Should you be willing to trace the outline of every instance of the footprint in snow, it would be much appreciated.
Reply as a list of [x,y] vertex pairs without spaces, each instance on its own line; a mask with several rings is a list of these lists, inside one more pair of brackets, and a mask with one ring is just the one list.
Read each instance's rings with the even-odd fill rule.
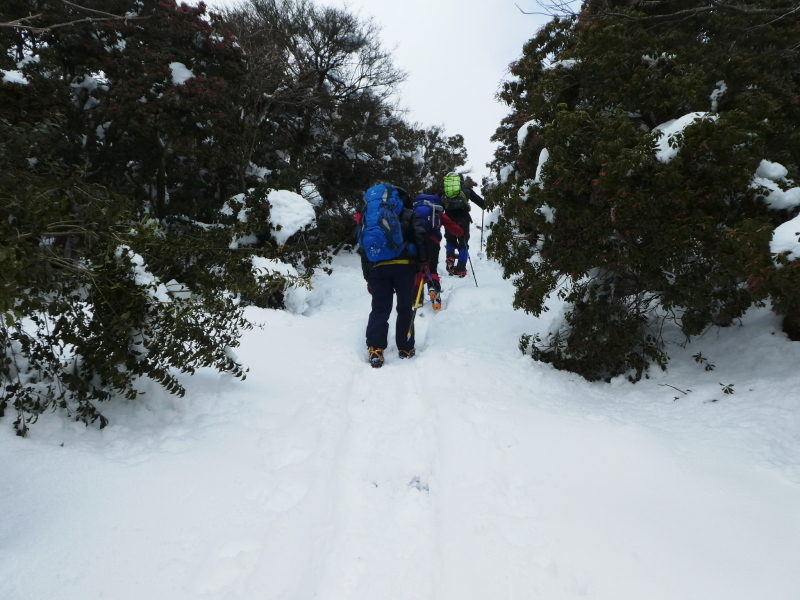
[[429,488],[427,484],[422,482],[418,476],[416,476],[409,482],[408,486],[418,490],[419,491],[429,492]]

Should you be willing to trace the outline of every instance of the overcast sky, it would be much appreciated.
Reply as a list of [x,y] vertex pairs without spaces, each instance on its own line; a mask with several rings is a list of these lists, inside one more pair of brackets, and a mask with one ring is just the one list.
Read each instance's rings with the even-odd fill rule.
[[[474,177],[479,183],[482,176],[488,174],[485,164],[491,160],[494,146],[489,139],[509,109],[494,99],[501,82],[507,75],[508,64],[521,56],[523,44],[547,21],[541,16],[523,15],[512,0],[348,0],[347,6],[364,16],[371,15],[382,27],[388,48],[396,47],[394,54],[397,66],[410,74],[401,91],[401,105],[410,110],[410,119],[425,125],[443,125],[449,135],[462,133],[469,156],[468,166],[474,170]],[[533,11],[540,10],[535,0],[516,0],[523,10]],[[342,0],[315,0],[321,4],[343,6]]]
[[[410,74],[400,91],[401,105],[409,110],[409,119],[426,126],[443,125],[448,135],[463,134],[469,156],[468,166],[474,170],[473,178],[480,182],[481,177],[489,173],[484,165],[491,160],[494,146],[489,140],[503,117],[509,112],[506,106],[497,102],[495,96],[501,82],[507,75],[508,64],[521,57],[522,47],[546,21],[545,17],[522,14],[513,0],[347,0],[314,0],[321,5],[345,6],[364,17],[372,16],[382,27],[387,49],[395,48],[395,65]],[[534,0],[516,0],[523,10],[534,11],[541,10]],[[211,0],[208,5],[235,4],[236,0]]]

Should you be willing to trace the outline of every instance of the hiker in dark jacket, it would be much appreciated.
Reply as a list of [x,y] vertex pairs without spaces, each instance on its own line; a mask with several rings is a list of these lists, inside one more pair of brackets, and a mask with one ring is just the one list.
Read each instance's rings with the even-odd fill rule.
[[446,249],[446,268],[449,275],[455,275],[459,277],[466,277],[466,264],[469,256],[468,251],[468,242],[470,235],[470,225],[472,221],[470,214],[470,201],[485,210],[484,200],[471,188],[467,186],[462,175],[451,171],[444,179],[439,194],[445,207],[445,214],[464,230],[464,236],[457,236],[445,231]]
[[[389,319],[392,311],[393,295],[397,295],[396,341],[400,358],[409,358],[415,355],[415,341],[413,331],[409,338],[408,333],[412,322],[414,295],[414,282],[416,271],[429,272],[429,256],[426,243],[426,232],[413,210],[412,200],[406,191],[397,187],[403,206],[400,218],[403,239],[407,246],[397,258],[374,263],[367,259],[363,248],[359,248],[364,278],[367,282],[367,288],[372,296],[372,306],[366,331],[366,342],[369,352],[370,363],[374,367],[382,367],[384,360],[384,351],[388,344]],[[413,245],[413,250],[409,249],[409,244]]]

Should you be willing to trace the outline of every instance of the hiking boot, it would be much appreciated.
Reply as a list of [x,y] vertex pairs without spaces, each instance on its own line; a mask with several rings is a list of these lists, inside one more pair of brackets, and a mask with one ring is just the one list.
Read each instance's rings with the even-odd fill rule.
[[410,350],[399,350],[399,355],[400,359],[404,359],[413,357],[415,354],[415,348],[411,348]]
[[446,260],[446,269],[449,275],[453,275],[454,274],[455,264],[455,257],[447,257]]
[[460,270],[454,271],[454,275],[460,278],[462,278],[466,277],[467,273],[466,269],[462,270]]
[[373,368],[379,368],[383,366],[384,362],[384,350],[380,348],[368,347],[369,358],[369,362]]
[[437,311],[441,310],[442,304],[441,295],[438,291],[434,290],[430,290],[429,295],[433,310]]

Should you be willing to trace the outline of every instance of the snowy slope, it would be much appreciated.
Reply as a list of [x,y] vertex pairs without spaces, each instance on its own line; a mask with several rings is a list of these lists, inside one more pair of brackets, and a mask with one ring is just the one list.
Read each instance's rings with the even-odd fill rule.
[[[590,383],[519,355],[517,336],[547,327],[548,313],[540,320],[511,311],[512,286],[493,263],[475,260],[480,288],[471,279],[445,280],[445,310],[435,316],[426,305],[418,319],[418,357],[401,362],[392,348],[383,369],[373,370],[366,364],[362,338],[370,303],[355,254],[337,258],[334,275],[318,279],[305,316],[251,308],[248,316],[265,326],[248,333],[238,354],[251,368],[245,383],[207,372],[185,380],[189,393],[181,400],[153,390],[141,402],[106,407],[112,424],[101,432],[47,414],[24,441],[13,436],[9,419],[0,422],[0,598],[87,600],[91,599],[470,600],[541,598],[787,600],[800,598],[800,345],[788,342],[769,312],[752,311],[742,327],[712,331],[686,348],[672,347],[670,370],[638,383]],[[690,357],[699,350],[717,367],[708,373]],[[720,383],[734,384],[734,395],[723,394]]]

